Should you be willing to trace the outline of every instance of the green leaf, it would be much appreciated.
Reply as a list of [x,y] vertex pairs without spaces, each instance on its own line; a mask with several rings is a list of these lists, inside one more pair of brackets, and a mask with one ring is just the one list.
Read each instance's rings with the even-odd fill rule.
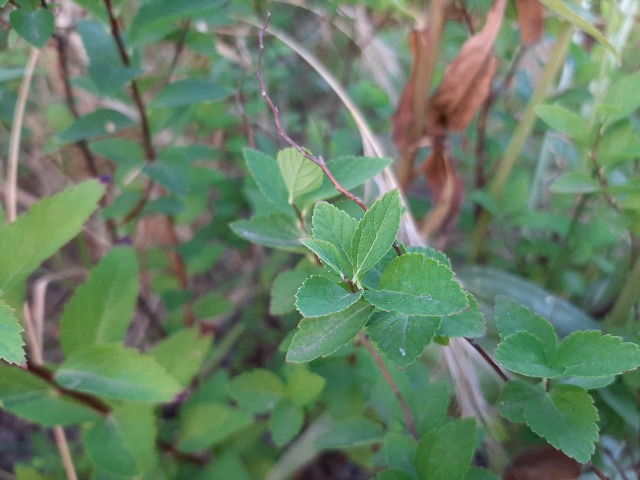
[[68,396],[63,396],[51,384],[21,368],[0,364],[0,400],[2,407],[20,417],[37,423],[46,426],[79,424],[100,418],[100,414],[94,410]]
[[314,317],[326,315],[339,312],[349,307],[359,300],[362,295],[362,290],[352,293],[333,281],[323,276],[312,276],[305,281],[296,294],[296,306],[302,315],[306,317]]
[[187,2],[176,2],[172,0],[155,0],[146,3],[139,8],[132,22],[130,29],[129,36],[132,43],[139,44],[159,39],[155,31],[164,31],[164,26],[183,18],[196,17],[210,11],[219,11],[225,4],[224,0],[191,0]]
[[187,160],[179,158],[160,158],[153,162],[143,166],[142,170],[150,178],[166,188],[169,191],[179,196],[185,196],[189,193],[190,183],[190,167]]
[[420,253],[424,254],[427,258],[431,258],[448,267],[451,268],[451,264],[449,258],[444,253],[440,251],[430,247],[420,246],[410,246],[406,248],[406,253]]
[[58,139],[62,142],[73,142],[111,135],[121,130],[135,125],[135,122],[128,117],[118,111],[106,109],[98,109],[93,112],[78,118],[66,129],[58,134]]
[[619,119],[626,118],[640,107],[640,91],[637,87],[640,81],[640,70],[631,74],[626,74],[610,86],[607,91],[602,100],[602,104],[613,109],[613,113],[607,113],[603,115],[608,121],[613,122]]
[[509,380],[504,387],[500,395],[496,404],[497,409],[500,414],[512,422],[521,423],[525,423],[524,411],[529,399],[540,396],[544,394],[544,390],[538,386],[532,384],[521,380]]
[[565,338],[560,344],[552,361],[553,368],[562,369],[565,375],[570,376],[595,377],[614,375],[640,367],[640,348],[633,343],[623,342],[622,338],[609,335],[603,335],[598,331],[576,331]]
[[272,413],[269,426],[271,435],[277,447],[281,447],[290,442],[300,431],[302,427],[304,419],[304,415],[302,409],[289,400],[285,399],[277,404]]
[[256,369],[251,371],[245,372],[232,379],[230,386],[230,395],[238,402],[239,406],[254,413],[263,413],[272,409],[286,394],[284,384],[280,378],[271,371],[264,369]]
[[[327,167],[341,186],[347,190],[353,189],[361,185],[388,167],[392,163],[392,159],[388,158],[368,157],[356,157],[350,156],[337,158],[327,162]],[[305,196],[304,204],[311,204],[315,201],[330,198],[339,195],[339,193],[328,177],[324,176],[321,188]]]
[[318,446],[322,448],[340,448],[369,445],[382,442],[384,432],[381,425],[369,419],[363,418],[348,418],[337,423],[328,431],[318,436],[315,443]]
[[135,404],[125,404],[115,408],[110,415],[98,421],[87,430],[83,437],[83,443],[89,459],[96,467],[108,472],[130,477],[140,475],[149,469],[157,460],[156,438],[157,430],[153,409],[149,405]]
[[611,51],[618,60],[620,59],[618,52],[615,49],[598,29],[587,20],[576,13],[568,7],[564,1],[560,0],[540,0],[541,3],[554,12],[560,17],[591,36],[605,47]]
[[279,151],[277,158],[277,163],[288,192],[288,203],[293,205],[296,198],[304,194],[318,189],[322,183],[323,173],[320,167],[309,160],[293,148],[290,148]]
[[538,117],[542,119],[545,123],[553,129],[565,135],[579,143],[583,143],[588,139],[589,133],[589,127],[586,121],[579,115],[559,105],[538,105],[535,110]]
[[354,266],[353,280],[356,281],[380,261],[391,247],[397,236],[399,230],[402,208],[398,190],[394,189],[388,192],[373,204],[371,208],[367,211],[355,230],[350,248],[350,257]]
[[[468,418],[452,421],[435,430],[431,430],[421,438],[416,451],[416,466],[421,480],[458,480],[463,478],[468,469],[475,450],[476,436],[476,425],[474,419]],[[450,447],[455,444],[455,448]]]
[[414,480],[414,477],[408,474],[403,471],[395,469],[387,469],[379,472],[372,480]]
[[244,149],[243,153],[247,169],[248,169],[259,189],[271,204],[285,214],[295,219],[295,211],[288,202],[288,191],[284,181],[280,173],[275,159],[258,151],[250,149]]
[[298,251],[301,246],[300,238],[303,234],[293,223],[291,219],[283,215],[271,215],[263,217],[255,217],[251,219],[235,221],[230,224],[230,228],[239,236],[250,242],[259,244],[274,248],[279,248]]
[[200,334],[199,328],[193,327],[191,328],[185,328],[164,339],[147,352],[150,356],[154,357],[159,365],[165,368],[168,373],[180,383],[183,387],[187,387],[199,370],[202,363],[210,349],[212,344],[212,337],[209,335],[205,336]]
[[547,348],[543,344],[539,337],[525,331],[519,331],[504,338],[497,347],[494,354],[496,361],[511,371],[527,376],[552,378],[562,374],[564,370],[551,367],[551,361],[546,352]]
[[570,385],[554,385],[550,390],[542,395],[533,397],[526,404],[524,415],[526,423],[537,434],[543,437],[553,446],[581,463],[587,463],[595,450],[595,442],[599,439],[597,423],[598,413],[589,394],[581,388]]
[[600,188],[599,182],[586,172],[579,170],[572,170],[564,173],[554,180],[550,187],[550,190],[555,193],[562,194],[578,194],[599,192]]
[[416,478],[417,474],[414,463],[417,445],[412,437],[398,432],[390,432],[385,435],[384,442],[382,450],[386,464],[392,469],[400,470],[410,474],[410,478]]
[[483,336],[485,333],[485,327],[484,316],[480,310],[477,301],[469,292],[465,292],[469,303],[469,308],[449,316],[443,318],[438,330],[436,334],[440,336],[453,337],[461,337],[474,338]]
[[36,48],[43,48],[47,43],[53,34],[55,29],[53,13],[48,9],[41,8],[33,11],[26,11],[23,9],[14,10],[9,16],[9,20],[11,25],[16,32],[28,42]]
[[512,300],[503,296],[496,297],[495,314],[495,321],[501,337],[503,339],[512,334],[521,331],[529,332],[537,337],[542,344],[546,357],[550,359],[556,350],[557,338],[554,328],[548,321]]
[[366,323],[373,311],[373,307],[362,300],[339,313],[321,317],[306,318],[301,321],[292,341],[287,354],[287,360],[293,362],[308,362],[318,357],[328,355],[350,341],[362,328]]
[[323,268],[310,262],[305,259],[293,270],[283,271],[277,275],[272,285],[269,311],[273,315],[281,315],[295,311],[295,297],[296,293],[304,281],[312,274],[321,274],[325,272]]
[[221,442],[238,431],[250,425],[253,421],[252,415],[247,412],[218,403],[199,403],[182,410],[180,420],[180,439],[177,447],[183,452],[188,453],[195,452]]
[[13,309],[0,300],[0,357],[8,362],[22,365],[26,364],[25,353],[23,348],[24,342],[21,335],[22,329],[19,321],[14,315]]
[[130,248],[117,247],[111,250],[91,272],[87,280],[77,288],[63,313],[60,323],[61,332],[60,339],[65,355],[69,356],[87,346],[104,343],[123,341],[125,335],[134,313],[139,287],[139,271],[135,251]]
[[294,403],[299,406],[304,406],[309,404],[317,398],[325,387],[326,382],[325,378],[309,370],[306,364],[289,364],[284,372],[287,379],[287,383],[286,387],[288,395]]
[[87,181],[51,197],[41,200],[33,206],[28,214],[22,215],[12,224],[0,226],[0,288],[3,292],[5,301],[14,308],[20,307],[25,278],[38,268],[40,264],[80,232],[84,223],[95,209],[104,192],[104,187],[96,181]]
[[299,241],[314,253],[320,259],[323,264],[344,279],[345,275],[342,267],[340,254],[337,249],[333,244],[323,240],[319,240],[311,238],[303,238]]
[[229,88],[211,80],[190,78],[189,79],[179,80],[169,84],[162,89],[155,98],[151,105],[157,108],[173,108],[213,101],[222,101],[233,93]]
[[136,350],[125,347],[121,344],[104,344],[89,347],[78,351],[64,362],[55,375],[57,381],[63,387],[115,399],[130,400],[145,402],[166,402],[172,400],[181,389],[180,385],[151,356],[141,354]]
[[353,274],[353,266],[350,257],[350,253],[351,243],[356,229],[358,225],[358,221],[345,212],[326,202],[318,202],[315,207],[312,219],[312,234],[315,239],[327,241],[335,246],[340,256],[341,262],[341,266],[345,271],[345,275],[350,279]]
[[382,352],[395,364],[403,368],[408,366],[421,354],[427,344],[431,341],[441,322],[441,318],[417,315],[409,315],[396,312],[375,312],[367,325],[367,330],[371,338]]
[[468,307],[467,297],[459,284],[454,280],[450,269],[434,260],[430,259],[419,253],[408,253],[394,259],[383,272],[380,281],[378,291],[370,290],[364,292],[365,299],[380,309],[388,311],[395,311],[411,315],[428,315],[432,316],[449,315],[462,311]]
[[137,68],[125,67],[122,63],[114,38],[104,24],[95,20],[84,19],[78,22],[77,28],[90,63],[87,72],[101,95],[111,95],[119,91],[142,71]]
[[500,477],[488,470],[480,467],[471,466],[471,468],[467,472],[463,478],[463,480],[500,480]]

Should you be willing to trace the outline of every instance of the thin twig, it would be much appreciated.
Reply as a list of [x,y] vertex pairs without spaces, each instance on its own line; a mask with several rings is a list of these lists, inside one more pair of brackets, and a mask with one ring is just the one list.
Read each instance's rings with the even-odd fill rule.
[[[43,362],[43,351],[42,344],[36,337],[36,330],[28,303],[23,304],[23,321],[28,340],[28,344],[31,354],[32,365],[40,366]],[[61,460],[67,476],[67,480],[76,480],[78,479],[74,465],[70,453],[66,436],[63,427],[58,425],[53,427],[54,438],[60,454]]]
[[68,389],[59,385],[55,380],[53,373],[48,369],[33,362],[28,362],[28,367],[27,371],[31,374],[45,381],[50,384],[61,394],[74,399],[102,415],[108,415],[111,411],[111,407],[94,396],[80,392]]
[[491,367],[500,377],[503,381],[507,382],[509,379],[499,366],[483,348],[474,341],[476,340],[469,338],[464,338],[481,356]]
[[[132,96],[140,117],[145,155],[147,162],[155,162],[156,154],[152,141],[147,111],[137,83],[133,78],[131,85]],[[131,67],[131,62],[120,33],[120,29],[118,21],[115,16],[113,7],[112,0],[104,0],[108,14],[112,35],[116,43],[119,54],[122,62],[125,67]]]
[[414,439],[418,440],[418,436],[412,416],[411,412],[407,403],[394,380],[391,376],[384,362],[365,334],[361,333],[360,332],[359,337],[361,343],[371,354],[378,365],[383,376],[393,391],[400,404],[403,411],[408,428]]
[[186,39],[189,29],[191,25],[191,18],[185,22],[177,42],[176,43],[174,54],[168,70],[167,75],[162,85],[165,86],[171,81],[172,77],[177,65],[179,57],[184,50]]
[[587,467],[601,480],[609,480],[609,478],[595,465],[591,462],[587,462]]
[[284,130],[282,126],[278,109],[267,93],[262,72],[262,61],[264,50],[264,44],[263,40],[264,34],[268,26],[271,15],[272,14],[268,12],[266,20],[259,33],[259,50],[257,62],[257,76],[262,96],[268,105],[272,112],[278,133],[283,140],[305,157],[320,167],[338,191],[362,208],[365,212],[369,209],[364,202],[356,196],[342,187],[328,168],[324,159],[313,155],[290,138]]
[[607,456],[614,466],[615,468],[618,472],[619,473],[622,480],[629,480],[625,473],[624,468],[620,464],[611,451],[611,450],[605,447],[603,450],[604,454]]
[[7,165],[6,183],[7,187],[5,194],[5,206],[7,214],[7,223],[13,223],[17,217],[17,207],[16,203],[18,159],[25,108],[34,70],[39,56],[40,50],[32,47],[29,55],[25,69],[24,76],[21,83],[14,112],[9,143],[9,151]]

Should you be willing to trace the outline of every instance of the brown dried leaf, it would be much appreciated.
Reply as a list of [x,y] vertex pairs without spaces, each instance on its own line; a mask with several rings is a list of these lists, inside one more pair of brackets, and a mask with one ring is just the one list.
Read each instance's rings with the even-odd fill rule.
[[541,40],[544,30],[544,6],[537,0],[516,0],[516,6],[521,33],[521,44],[525,46],[530,46],[536,44]]
[[421,232],[426,239],[436,232],[446,230],[455,222],[458,217],[464,194],[464,188],[462,179],[456,168],[454,160],[445,150],[443,138],[441,137],[435,143],[423,167],[427,185],[431,192],[433,206],[423,223],[421,227]]
[[581,468],[578,462],[550,446],[547,445],[530,448],[517,456],[506,469],[503,475],[503,480],[573,480],[579,478]]
[[425,129],[427,121],[426,113],[434,67],[437,55],[440,38],[444,24],[447,0],[432,0],[429,10],[429,23],[425,28],[413,30],[409,37],[409,44],[412,52],[413,60],[411,73],[404,90],[396,112],[392,118],[393,132],[393,138],[399,153],[399,159],[397,172],[400,185],[406,188],[412,177],[416,153],[425,134]]
[[465,129],[490,92],[491,82],[498,61],[493,53],[493,46],[503,20],[506,0],[495,0],[489,12],[483,29],[464,43],[459,53],[445,72],[443,80],[429,103],[429,126],[430,130],[440,127],[450,131],[457,131]]

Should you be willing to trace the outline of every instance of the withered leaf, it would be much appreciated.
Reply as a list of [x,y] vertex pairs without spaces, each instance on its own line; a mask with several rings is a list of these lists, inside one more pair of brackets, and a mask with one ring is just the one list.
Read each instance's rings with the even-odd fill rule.
[[537,0],[515,0],[521,34],[521,44],[524,46],[530,46],[536,44],[541,40],[544,30],[544,6]]
[[495,0],[487,16],[486,23],[481,31],[467,40],[454,60],[446,69],[442,82],[430,100],[428,116],[429,122],[429,129],[440,127],[450,131],[457,131],[465,129],[490,92],[492,78],[496,68],[497,60],[493,52],[493,46],[503,20],[506,0]]
[[421,227],[421,234],[426,238],[438,231],[445,230],[453,224],[458,217],[464,194],[464,188],[462,179],[455,165],[454,160],[446,151],[444,144],[444,137],[436,138],[429,156],[425,162],[423,168],[427,185],[430,189],[433,206],[424,220]]

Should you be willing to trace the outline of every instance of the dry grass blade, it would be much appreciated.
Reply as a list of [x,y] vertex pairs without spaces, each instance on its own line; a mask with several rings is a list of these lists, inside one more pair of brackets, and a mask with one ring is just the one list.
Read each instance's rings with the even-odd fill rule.
[[515,1],[518,16],[518,20],[520,28],[521,44],[524,46],[530,46],[538,43],[541,39],[544,32],[544,6],[537,0],[517,0]]
[[446,69],[443,80],[431,99],[429,106],[429,127],[431,131],[439,127],[449,131],[457,131],[465,129],[477,111],[490,93],[491,81],[497,65],[497,60],[493,52],[493,46],[503,20],[506,0],[495,0],[488,14],[484,29],[465,42],[452,64]]

